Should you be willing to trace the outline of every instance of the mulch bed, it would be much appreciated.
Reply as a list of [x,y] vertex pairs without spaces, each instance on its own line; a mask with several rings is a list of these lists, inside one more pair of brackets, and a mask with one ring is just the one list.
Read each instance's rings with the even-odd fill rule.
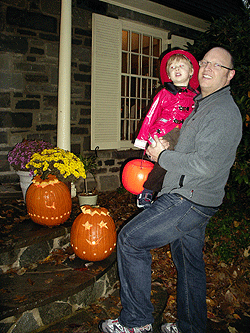
[[[214,244],[206,237],[204,252],[204,259],[206,264],[207,284],[207,303],[210,332],[221,331],[219,332],[242,333],[249,332],[250,322],[250,289],[249,282],[250,274],[249,258],[239,254],[238,258],[229,264],[226,264],[220,261],[213,251]],[[177,276],[175,267],[172,260],[169,245],[165,247],[151,251],[153,260],[152,265],[152,279],[153,283],[159,283],[167,288],[169,295],[167,306],[164,313],[164,320],[168,322],[172,322],[176,321],[176,290]],[[127,192],[120,193],[100,194],[100,201],[104,207],[108,208],[119,230],[128,219],[139,212],[136,206],[136,201],[135,196]]]

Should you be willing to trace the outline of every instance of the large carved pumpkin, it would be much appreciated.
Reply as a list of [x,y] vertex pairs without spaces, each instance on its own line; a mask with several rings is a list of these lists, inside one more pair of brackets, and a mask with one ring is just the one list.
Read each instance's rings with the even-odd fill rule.
[[152,162],[140,159],[136,159],[129,161],[125,166],[122,173],[122,181],[123,185],[127,190],[133,194],[138,194],[142,192],[144,183],[147,179],[148,175],[152,169],[153,169],[154,165]]
[[99,261],[104,259],[108,257],[112,252],[116,246],[116,240],[117,238],[115,225],[113,220],[109,214],[108,209],[101,207],[94,207],[87,205],[81,207],[82,213],[78,215],[74,222],[72,226],[71,233],[71,245],[73,249],[75,254],[82,259],[90,261]]
[[42,180],[40,176],[35,176],[32,182],[27,191],[26,196],[26,201],[27,211],[31,219],[35,222],[39,224],[46,225],[50,227],[64,223],[70,216],[72,208],[72,204],[71,195],[67,185],[60,181],[53,175],[49,175],[47,179]]

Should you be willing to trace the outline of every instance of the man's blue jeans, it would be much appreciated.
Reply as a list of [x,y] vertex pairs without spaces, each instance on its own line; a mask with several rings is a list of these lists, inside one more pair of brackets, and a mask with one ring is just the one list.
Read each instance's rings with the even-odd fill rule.
[[117,254],[119,274],[121,286],[121,297],[122,309],[119,320],[122,325],[130,328],[143,326],[153,322],[153,306],[150,299],[151,295],[151,257],[150,250],[161,247],[167,244],[171,244],[171,253],[178,272],[177,298],[178,326],[182,333],[206,333],[206,284],[205,267],[203,259],[203,251],[206,224],[218,209],[197,205],[175,194],[164,194],[155,201],[150,208],[146,209],[135,217],[123,227],[118,236]]

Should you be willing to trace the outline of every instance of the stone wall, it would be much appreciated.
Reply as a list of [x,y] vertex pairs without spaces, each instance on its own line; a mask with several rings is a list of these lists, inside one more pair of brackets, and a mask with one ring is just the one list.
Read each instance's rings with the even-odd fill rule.
[[[11,169],[7,160],[7,153],[15,144],[23,139],[40,139],[48,141],[56,146],[57,126],[57,107],[58,61],[61,0],[0,0],[0,14],[2,19],[0,23],[0,182],[6,183],[18,181],[16,174]],[[72,0],[72,67],[71,122],[71,151],[76,154],[90,152],[91,97],[91,48],[92,38],[91,23],[92,12],[115,17],[119,16],[168,29],[175,33],[190,38],[195,36],[195,31],[172,23],[154,19],[151,22],[149,17],[139,13],[135,14],[131,11],[98,1]],[[128,151],[98,151],[98,162],[100,167],[96,176],[99,191],[113,190],[120,186],[120,168],[125,159],[141,156],[141,152],[130,150]]]
[[[0,2],[0,14],[3,19],[0,28],[0,161],[0,182],[4,183],[17,181],[17,176],[11,169],[7,160],[7,153],[15,144],[24,138],[31,139],[40,139],[48,141],[56,146],[57,116],[58,53],[59,47],[60,13],[61,0],[24,1],[8,0]],[[90,118],[91,48],[91,16],[93,7],[97,11],[105,11],[105,6],[99,4],[95,1],[85,6],[77,7],[77,1],[73,1],[72,18],[72,95],[71,118],[71,151],[76,154],[83,153],[90,150]],[[124,158],[124,154],[120,155],[112,151],[98,151],[98,163],[100,168],[96,176],[99,190],[112,190],[120,186],[120,167]]]

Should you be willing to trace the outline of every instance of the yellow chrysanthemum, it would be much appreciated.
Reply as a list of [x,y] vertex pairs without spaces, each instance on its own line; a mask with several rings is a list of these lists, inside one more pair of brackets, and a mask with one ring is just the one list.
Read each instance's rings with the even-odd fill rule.
[[41,175],[46,172],[50,172],[52,174],[56,175],[57,177],[61,176],[65,179],[72,177],[77,178],[81,177],[86,178],[86,175],[84,165],[78,157],[72,153],[57,147],[53,149],[44,149],[41,153],[37,153],[33,154],[31,159],[29,163],[27,164],[26,168],[32,168],[35,174],[39,174]]

